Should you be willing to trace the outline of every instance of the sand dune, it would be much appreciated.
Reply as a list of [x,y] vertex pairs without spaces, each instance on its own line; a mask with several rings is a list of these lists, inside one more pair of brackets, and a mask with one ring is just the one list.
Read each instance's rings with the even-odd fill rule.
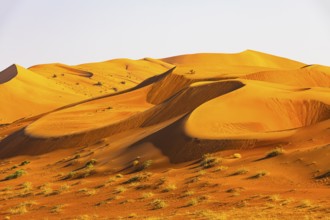
[[0,123],[3,124],[12,122],[21,118],[34,116],[34,115],[45,112],[70,103],[85,99],[86,97],[83,96],[70,89],[57,84],[53,81],[45,78],[29,70],[17,65],[13,65],[0,73],[0,75],[4,76],[0,89],[1,98],[0,99]]
[[[0,215],[29,219],[47,216],[58,220],[60,214],[66,219],[116,219],[120,216],[145,219],[154,216],[178,219],[223,219],[223,213],[230,219],[244,218],[260,219],[321,219],[329,214],[329,202],[330,106],[330,67],[319,65],[309,65],[288,59],[250,50],[235,54],[214,54],[208,53],[183,55],[161,59],[144,58],[140,60],[120,59],[71,66],[63,64],[40,64],[27,69],[14,64],[0,73]],[[27,172],[14,179],[9,175],[20,168]],[[57,186],[51,193],[44,188],[47,182]],[[37,202],[16,207],[18,202],[29,201],[33,198]],[[26,210],[18,215],[15,210],[23,206]],[[158,200],[163,201],[163,207],[154,206]],[[61,204],[64,211],[52,211]],[[36,187],[27,189],[28,182],[32,182]],[[89,215],[80,217],[82,209]],[[4,189],[10,183],[13,190]],[[77,199],[85,202],[76,204]]]

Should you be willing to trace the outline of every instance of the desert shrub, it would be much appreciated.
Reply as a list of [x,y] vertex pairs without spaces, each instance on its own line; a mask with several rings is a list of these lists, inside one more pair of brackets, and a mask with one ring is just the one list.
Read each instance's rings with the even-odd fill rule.
[[266,154],[265,158],[269,158],[278,156],[284,153],[284,152],[283,148],[280,148],[278,147],[272,150]]
[[250,178],[254,178],[255,179],[260,178],[269,174],[268,173],[267,171],[259,171],[258,173],[250,177]]
[[205,169],[213,167],[218,164],[220,163],[220,159],[211,155],[212,154],[204,154],[201,160],[200,165],[201,167]]
[[174,190],[178,187],[175,186],[177,185],[171,184],[167,185],[162,191],[163,192],[169,192]]
[[20,163],[19,166],[23,166],[29,164],[31,162],[29,161],[24,161]]
[[188,190],[183,193],[183,197],[185,197],[192,196],[194,193],[194,191]]
[[97,86],[102,86],[102,84],[99,80],[98,82],[93,85]]
[[135,160],[132,162],[132,166],[135,167],[139,164],[139,160]]
[[94,189],[90,189],[85,188],[81,189],[77,192],[79,192],[86,194],[84,195],[90,196],[94,195],[98,192]]
[[26,174],[26,171],[24,170],[18,170],[14,172],[15,173],[8,175],[10,176],[5,177],[5,180],[15,179],[22,176],[22,175]]
[[167,206],[166,202],[160,199],[156,199],[154,200],[150,203],[153,209],[161,209]]
[[65,205],[61,204],[57,205],[56,205],[51,208],[51,212],[53,213],[57,213],[61,212],[63,208]]
[[188,70],[190,71],[185,74],[195,74],[196,73],[195,70],[191,69],[192,70]]
[[123,178],[123,175],[119,173],[118,175],[117,173],[115,177],[118,178]]
[[234,175],[240,175],[248,173],[248,169],[244,168],[240,168],[242,169],[239,169],[233,173],[231,174]]
[[76,154],[73,158],[74,159],[78,159],[82,156],[80,154]]
[[187,206],[196,206],[194,205],[198,204],[198,200],[196,198],[192,198],[194,199],[189,200],[186,205]]
[[216,172],[223,171],[228,169],[228,166],[219,166],[215,168],[217,169],[213,170]]
[[146,199],[151,197],[155,195],[151,192],[146,192],[148,193],[143,193],[142,196],[143,199]]
[[137,170],[140,171],[145,170],[151,166],[153,162],[152,160],[148,160],[146,161],[145,161],[139,166]]
[[9,212],[10,213],[14,215],[19,214],[23,214],[28,212],[27,207],[24,205],[19,205],[15,207],[10,209]]
[[138,175],[132,177],[123,183],[126,184],[137,182],[146,181],[150,176],[150,174],[149,173],[146,173]]
[[280,196],[276,194],[268,196],[267,195],[267,199],[270,201],[276,202],[280,200]]
[[96,164],[97,160],[95,159],[91,159],[90,161],[86,162],[85,167],[90,168],[91,168]]
[[115,195],[116,194],[119,194],[124,192],[128,189],[124,188],[126,187],[120,186],[118,187],[114,190]]
[[310,200],[302,200],[298,206],[300,208],[307,208],[312,206],[312,204]]

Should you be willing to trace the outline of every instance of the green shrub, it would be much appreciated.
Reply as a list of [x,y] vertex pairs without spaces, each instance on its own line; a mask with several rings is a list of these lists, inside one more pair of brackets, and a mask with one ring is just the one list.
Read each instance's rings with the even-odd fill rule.
[[6,177],[5,180],[15,179],[27,173],[26,172],[25,170],[18,170],[16,171],[12,174]]
[[22,161],[20,165],[19,163],[19,166],[23,166],[29,164],[31,162],[29,161],[23,161],[23,163]]
[[85,167],[90,168],[92,168],[94,164],[95,165],[97,161],[96,159],[92,159],[86,163],[85,166]]
[[284,153],[284,152],[283,148],[280,148],[278,147],[272,150],[266,154],[265,158],[269,158],[278,156]]

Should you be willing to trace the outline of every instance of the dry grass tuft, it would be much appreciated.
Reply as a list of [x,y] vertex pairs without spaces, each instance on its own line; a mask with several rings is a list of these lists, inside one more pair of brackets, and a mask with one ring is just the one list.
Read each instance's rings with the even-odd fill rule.
[[217,157],[213,156],[210,154],[204,154],[201,160],[200,165],[201,167],[205,169],[213,167],[219,164],[222,161]]
[[161,209],[167,207],[167,203],[163,200],[159,199],[156,199],[154,200],[150,203],[152,207],[152,209],[156,210],[157,209]]

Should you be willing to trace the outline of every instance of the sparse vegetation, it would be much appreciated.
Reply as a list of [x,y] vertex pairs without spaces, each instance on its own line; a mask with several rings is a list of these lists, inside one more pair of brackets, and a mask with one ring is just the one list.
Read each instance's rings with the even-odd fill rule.
[[267,198],[269,201],[276,202],[280,200],[280,196],[276,194],[268,196],[267,197]]
[[20,163],[19,166],[23,166],[29,164],[31,162],[29,161],[24,161]]
[[310,200],[302,200],[298,206],[300,208],[308,208],[312,206],[312,204]]
[[27,207],[24,205],[19,205],[15,207],[10,209],[9,212],[10,213],[14,215],[20,214],[20,215],[28,212]]
[[169,192],[175,190],[177,188],[176,185],[172,184],[170,184],[166,186],[165,187],[162,191],[163,192]]
[[132,162],[132,166],[135,167],[139,164],[139,160],[135,160]]
[[146,199],[154,196],[155,195],[151,192],[146,192],[148,193],[143,193],[141,198],[144,199]]
[[91,159],[90,161],[86,162],[85,167],[88,168],[93,168],[94,164],[95,165],[97,161],[96,159]]
[[123,178],[123,175],[119,173],[118,175],[117,173],[115,177],[118,178]]
[[62,210],[64,206],[63,204],[58,204],[60,205],[56,205],[51,208],[51,212],[54,213],[60,213]]
[[99,81],[93,85],[97,86],[102,86],[103,85],[102,82]]
[[86,190],[84,193],[85,195],[90,196],[94,195],[98,192],[94,189],[88,189],[90,190]]
[[239,169],[230,175],[234,175],[232,176],[236,175],[240,175],[248,173],[249,170],[245,168],[240,168],[242,169]]
[[153,162],[152,160],[146,160],[148,161],[144,161],[138,168],[137,171],[140,171],[145,170],[151,166]]
[[4,180],[8,180],[15,179],[22,176],[22,175],[26,174],[26,171],[24,170],[18,170],[16,171],[12,174],[4,178],[6,179]]
[[194,191],[188,190],[183,193],[183,197],[185,197],[192,196],[194,193]]
[[188,74],[195,74],[196,73],[195,70],[191,69],[190,68],[189,72],[185,73]]
[[216,157],[211,155],[212,154],[204,154],[201,160],[200,165],[201,167],[205,169],[213,167],[219,164],[220,163],[220,159]]
[[27,201],[19,204],[15,207],[10,209],[9,212],[10,213],[14,215],[20,214],[20,215],[28,212],[28,207],[32,207],[30,206],[38,204],[34,201]]
[[200,219],[217,220],[226,220],[227,218],[227,216],[225,214],[221,213],[217,213],[210,210],[204,210],[200,211],[197,211],[192,214],[195,217],[193,218]]
[[284,149],[282,148],[276,147],[278,148],[276,148],[272,150],[266,154],[265,158],[270,158],[278,156],[284,153]]
[[267,171],[259,171],[258,173],[250,177],[250,178],[255,179],[260,178],[269,174],[268,173]]
[[23,189],[27,190],[31,190],[32,188],[32,183],[30,182],[24,182],[22,185]]
[[115,188],[114,192],[115,194],[119,194],[124,192],[128,189],[124,188],[126,187],[120,186],[116,188]]
[[156,199],[152,201],[151,204],[152,208],[155,209],[161,209],[166,207],[167,205],[165,201],[160,199]]
[[142,173],[144,174],[140,174],[132,177],[123,183],[126,184],[137,182],[145,181],[149,178],[151,174],[149,173]]
[[192,199],[188,201],[186,206],[194,206],[198,204],[198,200],[195,198]]
[[228,169],[228,166],[219,166],[215,168],[217,169],[213,170],[216,172],[223,171]]

